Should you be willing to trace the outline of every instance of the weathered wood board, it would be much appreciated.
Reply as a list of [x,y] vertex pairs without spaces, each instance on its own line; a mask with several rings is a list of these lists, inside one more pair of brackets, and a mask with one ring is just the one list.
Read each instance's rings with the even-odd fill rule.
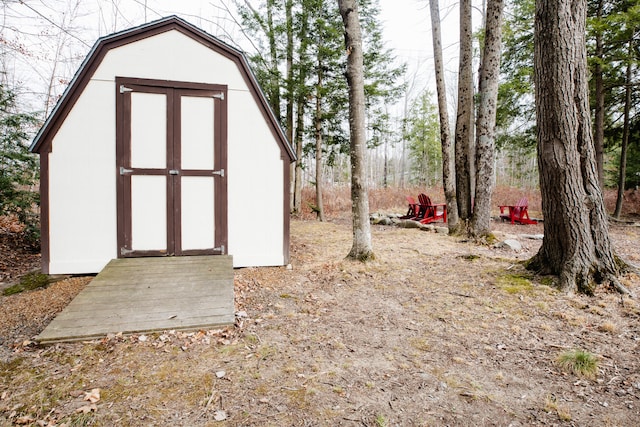
[[84,340],[102,337],[110,333],[122,333],[127,334],[171,330],[190,330],[234,324],[234,310],[233,269],[231,256],[187,256],[183,257],[161,257],[113,259],[36,338],[41,343]]

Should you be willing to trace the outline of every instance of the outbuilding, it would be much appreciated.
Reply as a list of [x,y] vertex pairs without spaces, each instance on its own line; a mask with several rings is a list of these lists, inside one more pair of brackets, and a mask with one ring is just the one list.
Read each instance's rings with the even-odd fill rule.
[[30,150],[40,155],[42,256],[43,272],[51,274],[98,273],[111,259],[142,256],[233,255],[233,267],[286,265],[289,261],[289,169],[295,155],[255,78],[243,53],[178,17],[172,16],[98,39],[34,140]]

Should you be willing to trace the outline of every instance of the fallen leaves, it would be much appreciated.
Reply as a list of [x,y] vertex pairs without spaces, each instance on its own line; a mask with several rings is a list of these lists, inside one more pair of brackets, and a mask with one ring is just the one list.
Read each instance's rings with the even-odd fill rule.
[[214,413],[214,420],[217,421],[223,421],[227,419],[227,416],[226,411],[222,410],[216,410]]
[[22,233],[24,227],[15,216],[0,216],[0,253],[3,255],[0,258],[0,288],[5,283],[15,282],[19,277],[28,272],[37,269],[39,265],[40,255],[32,249]]
[[88,414],[93,412],[97,412],[98,408],[96,404],[101,399],[100,392],[101,392],[100,388],[95,388],[90,391],[85,391],[84,394],[83,401],[87,401],[90,403],[80,407],[76,409],[75,413]]
[[101,400],[100,399],[100,389],[98,388],[94,388],[89,392],[85,392],[85,396],[84,396],[83,400],[88,401],[91,403],[96,403]]
[[16,418],[15,423],[15,424],[20,425],[25,425],[34,423],[36,420],[32,417],[28,415],[24,416],[23,416]]
[[177,347],[184,351],[188,350],[192,347],[198,345],[202,345],[206,346],[214,344],[223,345],[231,345],[236,343],[238,333],[235,328],[229,327],[224,329],[204,330],[189,332],[172,330],[164,331],[156,336],[152,334],[145,334],[125,336],[121,332],[116,334],[108,334],[103,340],[95,341],[105,345],[112,344],[118,342],[127,342],[142,345],[148,345],[166,351],[173,347]]
[[87,414],[93,412],[97,412],[97,405],[93,404],[89,404],[91,405],[85,405],[75,410],[77,411],[74,412],[78,413]]

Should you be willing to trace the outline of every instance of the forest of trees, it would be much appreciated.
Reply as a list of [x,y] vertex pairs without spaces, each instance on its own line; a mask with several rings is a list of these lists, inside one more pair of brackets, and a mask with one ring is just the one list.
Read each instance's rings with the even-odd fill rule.
[[[342,76],[344,65],[342,26],[336,2],[331,0],[236,0],[225,5],[235,15],[236,39],[249,37],[252,43],[246,48],[258,76],[291,141],[298,150],[300,161],[296,166],[294,209],[299,209],[300,185],[349,183],[346,94],[346,83]],[[439,148],[436,93],[412,84],[406,68],[385,45],[377,0],[360,1],[364,37],[367,105],[368,175],[371,186],[441,185],[441,156]],[[34,115],[42,123],[97,36],[124,28],[128,23],[117,13],[123,2],[108,3],[98,11],[83,10],[82,2],[69,0],[44,9],[40,1],[2,2],[4,21],[1,32],[0,52],[3,91],[14,94],[17,113]],[[626,159],[625,188],[640,186],[640,162],[638,106],[638,42],[638,6],[632,1],[589,1],[587,33],[591,98],[596,142],[600,147],[603,184],[617,188],[620,181],[620,159]],[[537,166],[535,158],[535,115],[533,97],[533,30],[534,0],[518,0],[505,3],[496,144],[495,179],[497,185],[528,187],[537,186]],[[474,23],[473,46],[473,64],[477,68],[483,33],[479,23]],[[41,82],[25,81],[17,64],[36,60],[34,73]],[[448,81],[449,117],[455,117],[456,81]],[[100,28],[88,31],[83,20],[87,14],[95,14]],[[227,25],[216,34],[229,42]],[[149,9],[149,20],[155,2],[147,2]],[[409,13],[429,13],[423,8]],[[399,114],[391,105],[401,105]]]
[[[209,30],[225,41],[242,47],[249,40],[246,50],[255,73],[299,160],[292,165],[291,212],[302,210],[302,187],[314,186],[316,193],[314,209],[323,220],[323,187],[333,185],[392,187],[419,186],[442,187],[446,197],[450,232],[471,234],[479,238],[490,234],[491,194],[495,186],[541,187],[545,207],[545,176],[539,181],[539,171],[556,178],[559,166],[544,151],[550,121],[572,109],[550,113],[539,97],[556,95],[544,77],[562,66],[551,53],[565,40],[546,40],[552,33],[535,31],[545,26],[545,14],[581,10],[584,15],[568,15],[566,27],[546,29],[579,35],[574,57],[562,76],[573,75],[583,87],[569,87],[584,104],[576,105],[575,117],[590,133],[577,135],[579,158],[594,158],[595,182],[582,168],[587,196],[599,204],[603,188],[618,188],[618,202],[614,215],[619,215],[625,189],[640,186],[640,5],[634,0],[563,0],[559,6],[543,0],[489,0],[476,5],[469,0],[459,2],[460,33],[458,79],[450,82],[442,75],[442,51],[437,0],[411,13],[430,13],[437,92],[415,85],[416,78],[385,44],[379,0],[338,1],[333,0],[239,0],[217,2],[218,17],[186,16],[208,24]],[[2,141],[0,171],[0,213],[16,212],[28,223],[26,204],[35,202],[28,192],[37,181],[36,162],[25,150],[39,125],[43,122],[92,44],[96,29],[86,30],[87,16],[95,16],[98,35],[135,25],[123,14],[124,1],[106,3],[91,12],[78,0],[59,1],[49,8],[40,1],[7,1],[2,2],[4,20],[0,32],[0,80]],[[364,101],[364,144],[354,143],[353,106],[352,53],[359,50],[350,42],[348,18],[357,15]],[[355,179],[353,149],[362,147],[364,184]],[[153,1],[144,2],[144,21],[158,14]],[[483,22],[472,22],[472,8],[480,8]],[[546,245],[546,261],[555,260],[552,248]],[[567,262],[564,258],[556,263],[555,273]],[[594,236],[600,234],[591,217],[591,226]],[[548,41],[548,52],[535,50]],[[601,241],[597,253],[607,252]],[[599,191],[590,190],[594,182]]]

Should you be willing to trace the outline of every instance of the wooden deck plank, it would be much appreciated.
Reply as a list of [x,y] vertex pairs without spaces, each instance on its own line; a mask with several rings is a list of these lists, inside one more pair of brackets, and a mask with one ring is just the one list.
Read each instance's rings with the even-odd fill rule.
[[[154,322],[153,324],[129,324],[127,334],[157,333],[158,332],[174,330],[187,331],[192,331],[227,326],[233,323],[234,318],[220,318],[221,323],[213,323],[210,318],[205,318],[201,319],[190,319],[189,322],[169,323]],[[95,339],[100,339],[113,332],[106,329],[89,331],[87,328],[77,327],[79,328],[67,328],[63,331],[59,331],[59,334],[51,333],[50,338],[44,339],[40,339],[40,342],[45,344],[59,342],[66,342]]]
[[189,319],[201,318],[209,316],[214,317],[222,316],[228,313],[227,307],[212,307],[206,310],[202,309],[198,310],[192,313],[177,312],[173,311],[159,312],[149,315],[145,313],[131,311],[127,312],[111,313],[100,316],[101,322],[96,322],[97,316],[88,316],[74,315],[67,317],[60,318],[53,327],[60,329],[70,327],[86,327],[90,326],[95,327],[104,326],[112,332],[120,332],[121,330],[117,328],[113,329],[117,325],[122,325],[126,326],[128,322],[132,323],[136,323],[152,321],[164,321],[168,324],[183,322]]
[[74,318],[82,318],[120,316],[137,311],[140,314],[147,317],[167,316],[180,314],[184,317],[188,317],[191,313],[206,312],[206,310],[214,310],[218,308],[227,309],[229,304],[225,302],[206,301],[201,299],[199,302],[185,303],[179,302],[171,304],[158,304],[154,305],[150,304],[145,305],[127,304],[119,305],[115,307],[104,304],[97,306],[90,306],[95,309],[87,309],[83,307],[74,307],[70,310],[67,310],[57,316],[59,320]]
[[[111,293],[99,294],[90,298],[83,295],[83,298],[79,298],[74,304],[69,306],[78,311],[87,311],[103,309],[117,310],[119,308],[126,308],[131,306],[146,307],[160,306],[165,307],[187,306],[199,305],[204,303],[209,304],[217,298],[224,300],[232,300],[232,295],[225,293],[219,293],[213,292],[209,294],[198,294],[191,296],[183,296],[169,300],[165,297],[158,297],[154,295],[147,298],[142,295],[135,297],[128,296],[126,300],[120,301],[114,304],[113,299],[119,298],[117,294]],[[168,293],[164,292],[165,296]]]
[[231,292],[226,287],[230,279],[216,284],[216,286],[210,286],[210,283],[204,283],[192,282],[179,285],[156,284],[150,285],[143,282],[129,283],[124,283],[120,286],[116,287],[110,285],[87,288],[86,298],[98,298],[101,296],[107,296],[117,294],[121,295],[123,294],[134,297],[142,295],[147,296],[157,291],[157,298],[163,297],[165,293],[170,293],[175,296],[187,297],[191,296],[217,294],[226,294]]
[[70,341],[100,337],[110,333],[135,333],[161,331],[170,329],[189,330],[233,324],[234,320],[233,268],[231,256],[193,256],[189,257],[157,257],[120,259],[112,260],[49,325],[37,338],[41,342]]

